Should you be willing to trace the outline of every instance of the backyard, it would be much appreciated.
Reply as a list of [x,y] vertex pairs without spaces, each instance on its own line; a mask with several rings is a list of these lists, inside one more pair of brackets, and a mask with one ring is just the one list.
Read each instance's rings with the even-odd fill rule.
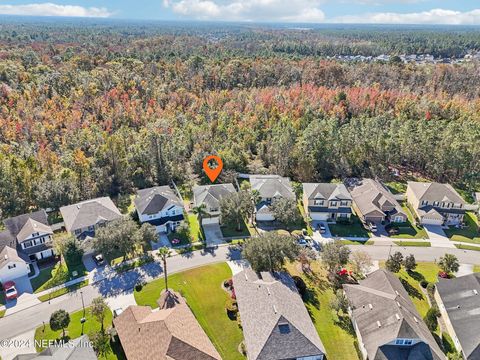
[[326,277],[326,270],[321,266],[320,262],[315,262],[311,264],[312,271],[312,275],[306,275],[301,272],[297,263],[292,263],[287,266],[288,270],[292,275],[301,276],[309,288],[308,292],[304,300],[307,309],[325,348],[329,359],[348,359],[350,360],[359,359],[355,345],[356,340],[354,330],[348,315],[344,315],[338,316],[330,307],[330,303],[335,295]]
[[[42,340],[62,340],[62,331],[53,331],[47,323],[45,326],[38,327],[35,332],[35,338],[37,351],[41,351],[45,349],[40,346],[42,344]],[[70,314],[70,323],[66,331],[66,341],[80,337],[82,333],[82,325],[80,320],[83,316],[83,310],[81,310]],[[101,327],[100,323],[91,315],[90,308],[86,308],[85,316],[86,320],[84,324],[83,333],[88,335],[89,333],[99,331]],[[126,359],[120,347],[116,344],[110,344],[111,350],[105,358],[105,359],[109,360]],[[105,320],[105,328],[107,329],[111,327],[112,323],[112,313],[108,308]]]
[[351,223],[347,224],[339,224],[341,223],[333,224],[329,224],[328,226],[333,237],[350,237],[369,238],[369,234],[358,217],[352,214],[351,219]]
[[479,220],[477,218],[475,214],[471,212],[466,212],[464,219],[465,223],[465,227],[461,229],[459,228],[451,227],[445,230],[446,235],[450,238],[451,241],[458,241],[470,243],[480,244]]
[[[232,274],[229,266],[225,263],[211,265],[197,268],[180,273],[169,275],[169,287],[179,292],[186,298],[187,302],[195,316],[217,349],[223,359],[228,360],[244,359],[237,349],[243,339],[243,335],[235,320],[230,320],[226,314],[225,304],[229,296],[221,287],[224,280],[231,278]],[[154,309],[158,307],[157,301],[164,286],[164,279],[160,278],[147,284],[139,291],[135,290],[134,294],[137,304],[150,306]]]

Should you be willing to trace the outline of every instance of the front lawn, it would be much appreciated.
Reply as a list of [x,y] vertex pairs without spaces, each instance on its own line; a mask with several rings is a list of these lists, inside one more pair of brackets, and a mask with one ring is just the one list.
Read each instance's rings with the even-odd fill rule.
[[353,237],[370,238],[369,234],[358,217],[352,214],[350,224],[339,224],[341,223],[333,224],[329,224],[328,226],[333,237]]
[[398,228],[399,233],[390,237],[394,238],[414,238],[419,239],[428,238],[427,234],[425,229],[416,225],[415,219],[412,213],[407,205],[403,202],[402,208],[408,217],[408,221],[405,223],[394,224],[395,227]]
[[237,224],[228,224],[230,223],[221,224],[221,229],[223,237],[248,237],[250,236],[250,232],[247,227],[245,221],[241,221],[241,229],[239,232],[237,229]]
[[459,249],[468,250],[476,251],[480,251],[480,246],[467,245],[463,244],[455,244],[455,247]]
[[[73,279],[81,277],[88,274],[82,261],[79,265],[73,266],[72,265],[68,266],[64,261],[57,263],[54,267],[50,267],[45,269],[42,269],[38,277],[31,280],[32,286],[35,293],[55,287]],[[77,272],[77,276],[73,276],[73,272]]]
[[[403,268],[399,273],[395,274],[400,280],[407,291],[417,310],[423,319],[430,307],[426,295],[422,290],[420,285],[420,281],[425,280],[430,283],[436,283],[439,270],[441,269],[435,264],[430,262],[417,262],[417,268],[408,274]],[[382,267],[386,266],[384,261],[379,264]]]
[[450,238],[451,241],[455,241],[480,244],[479,222],[475,214],[471,212],[467,212],[464,217],[465,225],[466,225],[463,229],[451,227],[445,231],[446,235]]
[[301,276],[309,288],[308,294],[304,300],[305,305],[324,346],[329,359],[346,359],[350,360],[359,359],[354,342],[356,341],[355,334],[351,321],[348,315],[339,316],[331,309],[330,304],[335,295],[328,281],[326,270],[321,266],[320,262],[315,262],[311,265],[313,276],[307,276],[300,272],[297,262],[287,266],[288,270],[292,275]]
[[50,301],[50,300],[55,298],[66,294],[70,292],[73,292],[89,284],[89,280],[88,279],[72,285],[71,285],[67,287],[64,287],[54,291],[38,297],[38,300],[42,302]]
[[[223,281],[232,277],[231,271],[227,263],[219,263],[190,270],[180,273],[169,275],[169,287],[179,292],[186,298],[187,302],[195,316],[217,349],[223,359],[230,360],[245,359],[238,351],[238,347],[243,339],[243,335],[235,320],[229,320],[225,310],[225,304],[229,296],[222,288]],[[147,284],[139,291],[135,290],[134,294],[137,304],[150,306],[154,309],[158,307],[157,301],[164,286],[164,279],[160,278]]]
[[[201,230],[197,215],[193,214],[188,214],[186,217],[187,221],[184,222],[181,226],[177,227],[176,231],[168,234],[168,238],[173,247],[178,246],[187,245],[193,242],[203,241],[203,234]],[[171,242],[175,239],[180,240],[180,242],[175,244]]]
[[[45,327],[41,326],[35,330],[35,338],[37,353],[45,349],[40,346],[43,340],[46,344],[50,340],[62,340],[62,331],[53,331],[47,323]],[[78,311],[70,314],[70,323],[66,331],[66,335],[67,339],[74,339],[80,337],[82,333],[82,325],[80,321],[83,316],[83,310]],[[84,326],[83,333],[88,335],[89,333],[99,331],[101,327],[100,323],[91,315],[90,308],[86,308],[85,316],[86,320]],[[108,308],[104,324],[106,330],[112,326],[112,313]],[[122,355],[115,354],[112,350],[106,357],[107,360],[123,359]]]
[[341,244],[350,245],[374,245],[374,241],[370,240],[366,241],[362,241],[346,240],[339,240],[343,243]]
[[431,247],[431,243],[430,242],[422,241],[424,242],[418,241],[394,241],[395,244],[399,246],[403,246],[408,247],[408,246],[417,247]]
[[192,242],[202,241],[203,237],[204,238],[200,225],[197,215],[193,214],[188,214],[188,223],[189,225]]
[[474,265],[473,272],[476,273],[480,272],[480,265]]

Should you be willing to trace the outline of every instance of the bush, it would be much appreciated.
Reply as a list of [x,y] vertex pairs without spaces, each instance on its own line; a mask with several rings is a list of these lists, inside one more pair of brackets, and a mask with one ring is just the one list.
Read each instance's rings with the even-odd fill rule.
[[240,313],[238,311],[237,315],[237,319],[236,317],[237,324],[240,329],[244,329],[243,328],[241,321]]
[[298,290],[303,299],[307,292],[307,287],[304,281],[301,277],[297,276],[293,276],[293,279]]
[[440,314],[438,309],[435,305],[433,307],[429,309],[424,319],[425,322],[430,331],[435,332],[438,326],[438,321],[437,317]]
[[224,281],[224,287],[227,289],[232,289],[233,287],[233,281],[231,278]]
[[142,282],[138,282],[135,286],[135,291],[139,292],[143,289],[144,283]]
[[429,285],[428,281],[427,281],[424,279],[420,281],[420,286],[423,288],[427,288],[428,284]]
[[336,224],[343,225],[347,225],[352,224],[352,220],[350,219],[345,218],[341,218],[336,220]]
[[428,292],[431,294],[433,294],[435,290],[435,284],[433,283],[428,283],[427,287],[426,287]]
[[232,313],[236,313],[238,312],[238,308],[237,303],[234,299],[228,298],[225,304],[225,308],[227,312]]

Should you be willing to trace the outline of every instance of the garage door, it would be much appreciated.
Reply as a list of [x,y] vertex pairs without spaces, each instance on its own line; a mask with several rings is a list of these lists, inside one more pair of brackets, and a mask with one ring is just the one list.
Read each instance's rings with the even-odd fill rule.
[[157,233],[166,233],[167,229],[166,231],[166,226],[164,225],[159,225],[161,226],[156,226]]
[[215,217],[211,218],[206,218],[202,219],[202,224],[205,225],[213,224],[217,224],[219,223],[219,219],[218,217]]
[[311,219],[314,220],[323,221],[327,220],[329,216],[328,213],[319,213],[311,212],[310,215]]
[[427,225],[442,225],[443,221],[444,220],[432,219],[423,218],[422,220],[422,224]]
[[256,216],[257,221],[271,221],[275,220],[274,216],[271,214],[267,214],[257,213]]

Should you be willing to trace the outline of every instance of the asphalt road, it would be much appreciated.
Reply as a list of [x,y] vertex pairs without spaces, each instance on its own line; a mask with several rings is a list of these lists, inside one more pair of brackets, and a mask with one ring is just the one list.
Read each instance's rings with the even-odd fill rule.
[[[79,291],[54,299],[49,302],[42,303],[0,319],[0,339],[9,339],[40,326],[43,322],[48,323],[51,313],[56,310],[63,309],[72,312],[82,309],[82,297]],[[160,264],[155,262],[142,269],[137,269],[121,275],[116,275],[92,285],[87,286],[81,289],[85,306],[89,305],[93,299],[99,296],[108,297],[120,295],[129,292],[140,279],[147,281],[159,277],[164,273]],[[361,250],[369,253],[373,260],[386,260],[390,252],[400,251],[404,254],[414,254],[417,261],[436,261],[447,252],[456,255],[461,263],[472,264],[480,264],[480,252],[430,247],[370,246],[353,245],[349,247],[354,251]],[[167,269],[169,273],[179,272],[192,268],[213,263],[240,259],[240,254],[236,251],[232,251],[227,247],[221,247],[211,252],[197,252],[184,256],[177,256],[167,259]]]

